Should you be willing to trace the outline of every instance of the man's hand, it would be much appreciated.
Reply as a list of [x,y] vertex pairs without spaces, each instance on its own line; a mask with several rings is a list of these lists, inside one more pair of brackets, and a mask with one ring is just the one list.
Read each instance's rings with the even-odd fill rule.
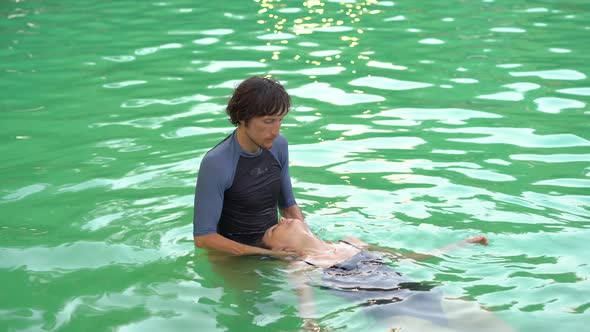
[[283,258],[291,256],[298,256],[295,252],[284,250],[280,251],[276,250],[271,250],[254,246],[242,244],[226,238],[217,233],[214,233],[202,236],[198,236],[194,238],[196,246],[203,249],[212,250],[238,256],[247,255],[267,255],[279,258]]
[[295,258],[299,256],[296,252],[292,251],[280,250],[268,250],[265,254],[269,256],[274,257],[280,259]]
[[304,221],[305,221],[303,214],[300,208],[297,204],[296,204],[286,208],[280,209],[280,215],[288,219],[298,219]]

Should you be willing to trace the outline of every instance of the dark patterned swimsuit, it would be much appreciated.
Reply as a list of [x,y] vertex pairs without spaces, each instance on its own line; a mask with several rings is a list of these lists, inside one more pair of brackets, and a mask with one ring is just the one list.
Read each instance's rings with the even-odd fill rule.
[[[333,293],[345,299],[354,306],[365,307],[371,316],[378,319],[382,319],[394,316],[411,316],[425,319],[442,326],[447,326],[448,322],[441,305],[442,292],[431,285],[417,282],[412,282],[384,262],[381,256],[359,248],[345,241],[341,241],[362,251],[342,262],[333,265],[323,270],[320,288],[328,289]],[[309,265],[316,266],[309,262],[305,261]]]

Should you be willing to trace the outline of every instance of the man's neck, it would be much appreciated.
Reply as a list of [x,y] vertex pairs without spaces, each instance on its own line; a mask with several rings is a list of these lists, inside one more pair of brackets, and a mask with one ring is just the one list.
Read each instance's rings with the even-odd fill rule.
[[236,132],[237,138],[238,143],[242,149],[246,152],[250,154],[256,154],[261,149],[254,141],[250,139],[246,132],[246,128],[241,125],[237,128]]

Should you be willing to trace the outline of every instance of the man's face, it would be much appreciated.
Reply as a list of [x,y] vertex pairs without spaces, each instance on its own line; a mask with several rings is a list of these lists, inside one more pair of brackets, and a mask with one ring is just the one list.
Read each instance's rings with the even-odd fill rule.
[[245,133],[250,140],[260,147],[267,150],[272,147],[274,140],[280,133],[280,129],[285,113],[280,115],[273,115],[251,118],[246,124],[242,124],[245,128]]

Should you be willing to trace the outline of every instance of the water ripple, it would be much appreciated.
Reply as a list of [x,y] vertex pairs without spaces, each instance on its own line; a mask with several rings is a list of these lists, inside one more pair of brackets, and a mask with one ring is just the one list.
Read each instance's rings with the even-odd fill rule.
[[563,178],[557,178],[559,179],[544,180],[533,183],[533,185],[539,185],[554,186],[574,188],[590,188],[590,180],[588,179]]
[[508,33],[524,33],[527,31],[524,29],[513,27],[497,27],[496,28],[492,28],[489,30],[495,32]]
[[435,120],[445,124],[458,125],[466,124],[466,120],[477,118],[502,118],[502,116],[491,113],[465,109],[451,108],[432,109],[418,108],[399,108],[395,109],[382,111],[373,115],[369,115],[357,116],[367,118],[382,117],[394,117],[410,121],[414,124],[420,124],[420,121],[429,120]]
[[538,110],[542,112],[556,114],[560,112],[565,109],[579,108],[583,108],[587,105],[585,103],[575,100],[561,98],[549,97],[545,97],[541,98],[538,98],[533,101],[538,105]]
[[515,160],[536,161],[540,161],[548,163],[557,163],[580,162],[586,162],[590,163],[590,154],[542,154],[544,155],[536,154],[515,154],[510,156],[511,159]]
[[427,160],[407,160],[400,162],[381,161],[374,160],[361,162],[353,161],[329,168],[328,170],[337,173],[414,173],[415,170],[429,170],[444,169],[460,173],[471,178],[489,181],[514,181],[517,179],[512,176],[499,173],[489,170],[480,169],[481,166],[471,163],[461,163],[463,162],[451,163],[434,162]]
[[404,66],[396,65],[391,63],[372,60],[371,60],[367,62],[367,66],[372,67],[387,69],[398,70],[407,70],[408,68]]
[[307,166],[312,167],[325,166],[348,161],[350,154],[375,151],[375,149],[396,150],[412,149],[417,146],[426,143],[423,139],[415,137],[383,137],[379,138],[372,138],[357,140],[328,141],[301,145],[293,145],[290,149],[290,154],[294,155],[290,159],[298,166]]
[[423,44],[434,45],[438,45],[446,43],[442,40],[434,38],[427,38],[419,41],[419,43]]
[[314,76],[333,75],[337,75],[346,70],[346,67],[336,66],[331,67],[321,67],[304,69],[293,71],[274,70],[269,73],[274,74],[300,74],[308,76]]
[[206,135],[217,133],[227,133],[229,128],[225,127],[221,128],[201,127],[191,126],[193,127],[186,127],[180,128],[172,132],[162,134],[162,137],[169,139],[176,138],[195,136]]
[[113,83],[104,84],[103,87],[106,88],[123,88],[129,86],[138,85],[147,83],[147,81],[141,80],[128,80],[130,81],[125,81]]
[[336,105],[350,105],[383,101],[386,99],[381,96],[368,94],[354,93],[348,93],[340,89],[332,87],[327,83],[311,83],[289,90],[290,94],[301,98],[314,99]]
[[313,31],[322,32],[344,32],[353,30],[353,28],[352,27],[342,26],[330,26],[326,27],[318,27],[313,29]]
[[433,128],[433,131],[444,133],[460,133],[465,134],[488,135],[484,137],[474,138],[448,138],[449,141],[464,142],[479,144],[504,144],[515,145],[523,147],[546,148],[571,147],[580,146],[590,146],[590,141],[587,140],[573,134],[560,134],[538,135],[534,134],[535,130],[527,128],[494,128],[480,127],[478,128],[461,128],[457,129]]
[[109,266],[115,264],[144,264],[165,257],[164,254],[154,249],[146,249],[120,244],[106,244],[102,242],[95,242],[79,241],[52,247],[4,248],[0,248],[0,253],[3,258],[0,262],[0,268],[7,269],[12,269],[18,267],[24,267],[29,271],[49,271],[72,270],[86,269],[90,268],[94,269]]
[[543,79],[562,80],[581,80],[586,79],[586,75],[576,70],[571,70],[564,69],[560,70],[551,70],[539,71],[517,72],[510,72],[510,76],[520,77],[535,76],[539,77]]
[[[294,107],[281,128],[289,141],[294,193],[306,214],[311,228],[329,242],[353,234],[370,243],[420,253],[480,232],[489,235],[490,245],[466,247],[432,261],[416,263],[410,260],[391,262],[397,270],[417,280],[436,281],[449,297],[467,297],[492,310],[520,331],[584,331],[589,311],[588,290],[590,154],[587,124],[589,87],[587,61],[588,12],[583,0],[538,4],[491,1],[459,3],[333,0],[304,2],[252,1],[211,2],[202,7],[189,2],[71,1],[65,5],[44,1],[7,1],[3,27],[6,84],[0,120],[7,141],[0,148],[5,159],[0,204],[4,219],[0,228],[0,274],[10,306],[0,310],[0,325],[9,330],[115,330],[120,331],[231,330],[299,330],[295,296],[285,283],[281,261],[242,257],[227,264],[216,264],[194,247],[190,224],[197,171],[203,155],[233,129],[223,109],[238,81],[250,75],[276,75],[292,93]],[[373,330],[362,310],[317,291],[319,323],[331,330]],[[254,285],[244,286],[246,273],[259,277]]]
[[206,38],[196,39],[192,41],[193,43],[201,45],[211,45],[216,43],[220,41],[219,40],[218,38],[208,37]]
[[11,202],[21,200],[31,195],[41,192],[46,189],[50,185],[43,183],[37,183],[39,184],[34,184],[22,187],[18,189],[14,190],[2,197],[1,196],[0,202]]
[[272,34],[268,34],[257,36],[258,39],[267,40],[282,40],[291,39],[296,37],[295,35],[288,33],[270,33]]
[[169,100],[161,99],[133,99],[125,102],[121,104],[121,108],[133,108],[144,107],[149,106],[154,104],[171,105],[177,105],[185,103],[197,101],[201,102],[203,101],[207,101],[211,99],[211,97],[203,95],[197,94],[198,95],[186,96],[180,97]]
[[230,29],[210,29],[212,30],[207,30],[201,31],[201,34],[208,35],[216,35],[214,36],[228,35],[234,33],[234,30]]
[[432,84],[426,83],[417,82],[405,81],[382,77],[364,77],[353,80],[347,83],[354,86],[365,86],[379,89],[392,90],[407,90],[423,88],[432,86]]
[[479,80],[468,78],[457,78],[453,79],[449,79],[452,81],[456,83],[467,84],[471,84],[479,82],[477,81]]
[[102,58],[105,60],[116,62],[129,62],[135,60],[135,57],[133,56],[124,55],[122,56],[106,56]]
[[342,136],[353,136],[360,135],[368,133],[387,133],[391,131],[387,130],[383,130],[373,129],[369,126],[363,125],[352,125],[334,124],[330,124],[324,128],[328,130],[333,131],[342,131]]
[[[208,65],[199,69],[199,70],[207,72],[213,73],[228,69],[237,68],[263,68],[267,66],[261,62],[251,61],[211,61]],[[194,64],[200,63],[200,61],[193,61]]]
[[584,96],[590,96],[590,88],[570,88],[568,89],[563,89],[557,90],[557,92],[566,94],[570,94]]
[[516,91],[512,92],[502,92],[489,95],[482,95],[476,97],[482,99],[486,99],[508,101],[520,101],[525,98],[524,93],[528,91],[534,90],[540,88],[540,85],[532,83],[524,82],[518,82],[520,83],[515,83],[504,85],[502,86]]

